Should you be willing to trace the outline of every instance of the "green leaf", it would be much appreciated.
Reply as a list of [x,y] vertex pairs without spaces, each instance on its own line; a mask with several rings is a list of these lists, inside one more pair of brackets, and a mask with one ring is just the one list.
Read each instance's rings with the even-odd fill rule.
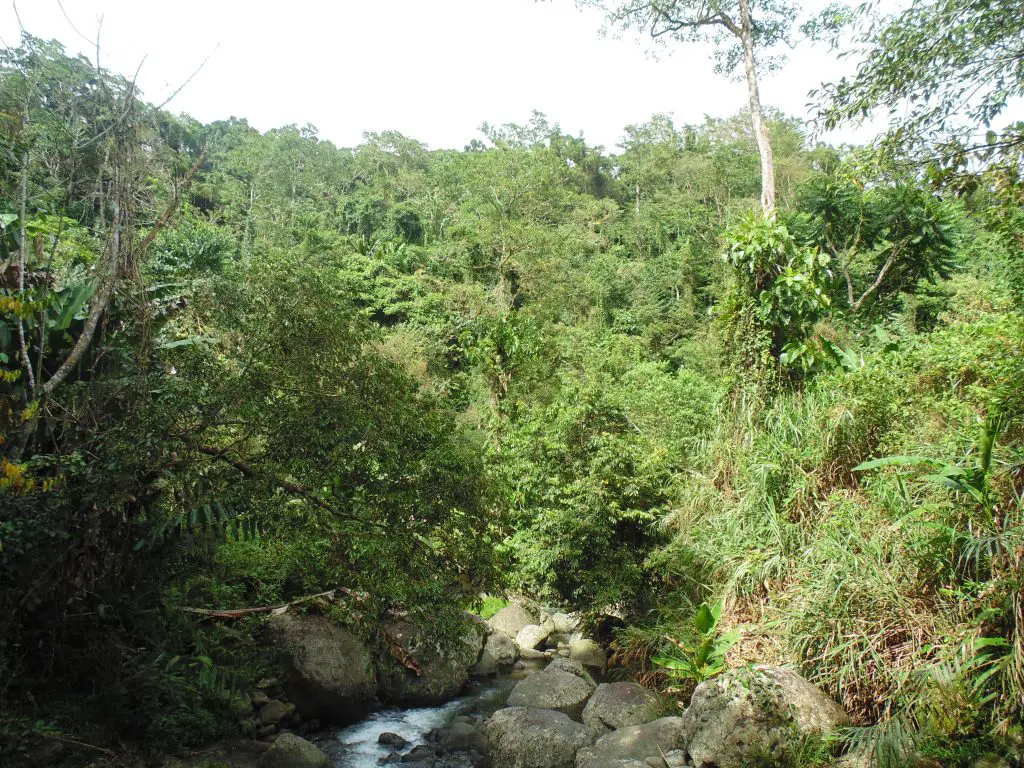
[[693,620],[695,628],[702,634],[708,634],[713,630],[717,622],[717,620],[712,611],[711,607],[706,603],[702,603],[695,615]]
[[164,349],[169,349],[188,346],[205,345],[212,345],[220,342],[220,337],[204,336],[195,336],[184,339],[159,344],[157,348]]
[[864,462],[855,467],[853,471],[865,471],[893,466],[922,466],[947,467],[945,463],[931,458],[919,456],[902,456],[898,455],[894,456],[885,457]]

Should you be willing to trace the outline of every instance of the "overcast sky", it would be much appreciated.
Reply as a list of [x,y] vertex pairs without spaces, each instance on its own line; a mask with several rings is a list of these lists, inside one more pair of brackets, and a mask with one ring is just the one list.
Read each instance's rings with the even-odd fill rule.
[[[355,146],[365,131],[397,130],[434,148],[461,148],[477,135],[480,123],[526,122],[535,108],[573,135],[582,131],[589,142],[614,148],[627,124],[645,121],[656,112],[673,113],[678,123],[702,121],[704,115],[727,116],[746,106],[745,85],[714,74],[709,48],[675,46],[655,60],[637,38],[600,38],[601,13],[578,11],[571,0],[297,0],[270,2],[231,0],[63,0],[64,11],[82,35],[75,32],[56,0],[19,0],[16,7],[27,30],[36,36],[61,40],[70,52],[86,52],[92,58],[98,19],[102,15],[101,58],[104,67],[131,75],[145,56],[139,80],[148,100],[159,104],[209,56],[207,64],[167,107],[205,122],[237,115],[261,130],[292,123],[316,125],[321,136],[343,146]],[[762,102],[796,116],[807,117],[808,91],[851,70],[853,64],[820,47],[805,44],[792,53],[787,67],[762,79]],[[16,44],[19,33],[14,7],[9,1],[0,14],[0,36],[6,44]],[[831,141],[871,138],[869,133],[847,131],[824,138]]]

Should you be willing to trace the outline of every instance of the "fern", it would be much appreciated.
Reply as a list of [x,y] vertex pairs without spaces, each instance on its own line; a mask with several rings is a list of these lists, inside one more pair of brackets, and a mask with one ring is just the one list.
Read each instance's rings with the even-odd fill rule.
[[234,505],[215,500],[183,511],[177,515],[165,517],[149,529],[145,536],[138,539],[134,546],[136,551],[145,548],[152,548],[173,538],[200,533],[216,532],[234,541],[241,541],[258,538],[259,528],[257,521]]

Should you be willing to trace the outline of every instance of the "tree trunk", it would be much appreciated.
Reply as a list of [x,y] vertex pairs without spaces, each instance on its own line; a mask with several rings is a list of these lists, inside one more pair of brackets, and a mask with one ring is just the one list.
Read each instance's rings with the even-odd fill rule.
[[753,51],[752,24],[750,15],[749,0],[739,0],[741,19],[741,40],[743,48],[744,69],[748,87],[749,106],[753,129],[760,157],[762,181],[761,188],[761,206],[764,214],[769,216],[773,214],[776,202],[773,154],[768,129],[764,122],[760,101]]

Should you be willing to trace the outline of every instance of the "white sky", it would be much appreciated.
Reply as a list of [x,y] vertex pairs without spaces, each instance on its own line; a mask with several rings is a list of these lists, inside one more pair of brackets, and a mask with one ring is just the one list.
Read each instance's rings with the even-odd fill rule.
[[[342,146],[355,146],[365,131],[397,130],[434,148],[460,148],[477,136],[480,123],[526,122],[535,108],[573,135],[583,132],[588,141],[613,149],[627,124],[646,121],[654,112],[674,113],[677,123],[700,122],[705,114],[724,118],[746,106],[746,86],[714,74],[709,49],[677,46],[655,61],[646,54],[646,40],[600,38],[601,13],[577,10],[572,0],[293,0],[289,2],[254,0],[62,0],[68,16],[85,37],[93,39],[102,14],[101,55],[104,67],[131,75],[146,55],[139,81],[149,102],[160,103],[210,55],[207,65],[168,107],[206,122],[237,115],[262,131],[290,123],[316,125],[320,135]],[[807,117],[808,90],[851,71],[854,64],[819,46],[800,45],[785,68],[762,79],[762,102],[796,116]],[[38,37],[59,39],[70,52],[95,55],[94,48],[72,29],[56,0],[18,0],[17,11],[28,32]],[[0,11],[0,36],[6,44],[16,44],[19,35],[14,6],[8,1]],[[872,132],[847,130],[824,138],[833,142],[870,139]]]

